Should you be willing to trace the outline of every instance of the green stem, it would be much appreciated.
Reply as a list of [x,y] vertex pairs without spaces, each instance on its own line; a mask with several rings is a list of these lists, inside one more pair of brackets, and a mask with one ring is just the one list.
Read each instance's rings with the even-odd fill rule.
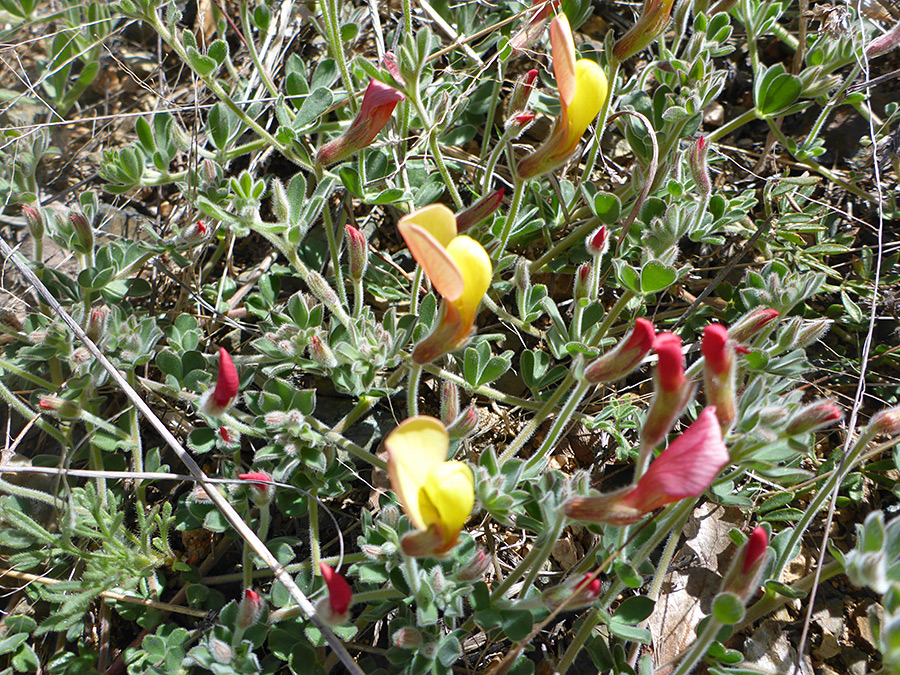
[[514,191],[509,211],[501,233],[499,245],[495,253],[495,260],[499,262],[502,258],[507,246],[508,241],[521,204],[524,192],[525,181],[517,175],[514,178]]
[[544,265],[558,257],[563,252],[573,246],[584,241],[585,237],[594,229],[598,226],[600,221],[596,218],[592,217],[582,224],[578,226],[546,252],[529,265],[529,268],[532,273],[539,271]]
[[693,670],[695,666],[705,655],[723,625],[712,616],[710,616],[707,623],[702,632],[697,639],[687,651],[684,656],[680,658],[678,666],[670,675],[687,675]]
[[337,62],[352,113],[356,113],[358,109],[358,104],[354,95],[355,90],[346,61],[340,34],[340,2],[332,4],[332,0],[322,0],[321,4],[327,26],[329,49],[333,59]]
[[310,550],[312,563],[312,571],[314,576],[321,574],[320,567],[321,556],[320,553],[319,530],[318,511],[318,502],[313,492],[308,498]]
[[410,363],[409,368],[407,392],[407,417],[413,417],[418,415],[418,391],[422,370],[422,365],[415,363]]
[[410,298],[410,313],[414,316],[418,315],[419,299],[419,295],[422,283],[423,273],[422,267],[417,265],[416,271],[413,278],[411,295]]
[[543,468],[546,457],[555,446],[569,422],[577,407],[591,386],[587,381],[579,381],[560,412],[557,416],[551,429],[548,433],[537,452],[529,459],[524,468],[525,475],[531,473],[540,472]]
[[522,598],[526,597],[527,592],[536,579],[544,564],[549,558],[561,534],[565,524],[566,518],[561,512],[559,512],[550,528],[544,531],[543,536],[543,541],[539,547],[536,542],[532,550],[538,549],[538,552],[527,569],[527,573],[523,581],[523,585],[519,592],[518,596]]
[[404,37],[411,38],[412,36],[412,15],[411,0],[403,0],[402,6],[404,30]]
[[[745,627],[749,626],[764,616],[770,614],[785,605],[793,601],[791,597],[774,593],[767,590],[762,597],[748,609],[742,622],[735,626],[735,632],[739,632]],[[823,582],[844,572],[844,568],[840,561],[834,560],[823,567],[820,575],[819,582]],[[800,579],[790,586],[793,590],[802,591],[809,591],[817,579],[814,571]]]
[[861,71],[859,64],[856,64],[849,75],[844,79],[842,85],[834,95],[829,97],[828,101],[823,107],[804,141],[797,151],[799,152],[807,150],[811,144],[815,141],[828,118],[831,112],[843,102],[843,94],[846,90],[855,80]]
[[711,143],[726,137],[739,128],[758,118],[757,108],[753,107],[743,113],[726,124],[709,134],[708,139]]
[[273,98],[278,99],[280,94],[269,76],[260,60],[254,40],[252,39],[248,8],[248,0],[241,0],[239,8],[240,16],[245,38],[245,42],[251,59],[262,81],[269,93]]
[[417,600],[421,587],[418,566],[415,557],[407,555],[401,551],[401,555],[403,560],[403,572],[412,593],[413,598]]
[[[131,405],[128,411],[129,432],[132,445],[132,463],[134,472],[143,472],[144,468],[142,442],[140,430],[140,422],[136,406]],[[143,481],[136,479],[135,484],[136,493],[138,501],[141,505],[145,504],[146,486]],[[134,370],[130,369],[125,373],[129,384],[133,388],[137,388],[136,376]]]
[[353,319],[357,321],[361,318],[364,305],[364,289],[363,280],[361,279],[354,279],[353,284],[354,302],[352,314]]
[[349,306],[342,272],[340,264],[340,245],[337,239],[335,232],[334,224],[331,216],[330,208],[327,203],[322,211],[323,217],[323,224],[326,232],[326,236],[330,253],[333,271],[335,276],[335,286],[342,306]]
[[500,466],[516,455],[544,421],[553,411],[575,381],[574,375],[570,372],[558,386],[551,396],[529,422],[519,432],[513,442],[508,445],[499,458]]
[[243,544],[242,559],[242,580],[244,589],[248,589],[252,588],[253,573],[252,554],[252,550],[248,542],[245,540]]
[[[590,178],[594,168],[609,115],[616,81],[620,66],[618,59],[612,53],[608,53],[609,63],[608,93],[596,121],[595,132],[582,177],[582,183],[590,182]],[[569,206],[570,210],[574,207],[576,200],[580,198],[580,193],[576,190],[576,195]]]
[[506,61],[500,59],[497,65],[497,77],[493,84],[489,101],[480,155],[480,159],[484,160],[487,155],[493,130],[494,121],[497,107],[499,106],[499,96],[505,73]]
[[436,129],[430,130],[428,139],[430,148],[439,171],[450,193],[455,206],[458,211],[463,209],[464,205],[455,183],[446,166],[440,146],[438,141]]

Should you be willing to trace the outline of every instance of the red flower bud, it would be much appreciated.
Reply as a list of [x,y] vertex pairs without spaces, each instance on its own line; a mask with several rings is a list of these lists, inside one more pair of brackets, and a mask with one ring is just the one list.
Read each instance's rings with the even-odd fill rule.
[[208,391],[201,397],[200,408],[205,414],[211,417],[217,417],[223,414],[234,402],[237,397],[239,386],[239,380],[237,372],[232,360],[225,348],[220,348],[218,372],[215,388],[212,392]]
[[692,144],[689,159],[689,163],[690,171],[696,186],[702,197],[708,197],[712,190],[710,178],[707,163],[707,156],[709,148],[709,141],[702,135]]
[[787,433],[792,436],[816,430],[828,425],[842,417],[842,412],[839,406],[831,400],[819,400],[801,408],[795,412],[787,427]]
[[345,226],[345,234],[348,242],[349,274],[350,278],[357,281],[362,279],[365,273],[368,262],[368,243],[364,235],[356,228],[349,224]]
[[45,231],[43,217],[40,211],[34,208],[29,205],[23,204],[21,210],[26,220],[27,225],[34,239],[42,239]]
[[328,591],[328,610],[323,617],[327,623],[334,625],[345,622],[352,599],[352,590],[345,578],[325,563],[320,562],[320,569]]
[[591,290],[591,279],[592,267],[591,263],[585,262],[580,265],[576,272],[574,279],[573,296],[576,301],[588,298]]
[[728,333],[724,326],[717,324],[709,324],[704,330],[701,351],[709,368],[717,375],[721,376],[727,373],[731,366],[732,358],[727,349]]
[[585,245],[588,254],[595,258],[603,256],[609,248],[609,240],[608,231],[605,225],[601,225],[598,229],[595,230],[586,238]]
[[623,378],[640,365],[643,359],[652,347],[655,339],[655,331],[651,322],[642,318],[635,320],[635,326],[627,338],[622,340],[614,349],[598,358],[585,367],[583,375],[585,380],[592,384],[597,384],[603,382],[610,382]]
[[665,332],[656,336],[653,348],[659,358],[657,367],[658,381],[661,389],[667,392],[677,392],[683,387],[685,381],[684,368],[684,357],[682,351],[682,341],[676,334]]
[[757,308],[743,317],[728,330],[729,337],[736,343],[745,343],[755,336],[781,315],[777,310],[766,308]]
[[871,418],[868,429],[877,435],[883,435],[894,436],[900,433],[900,406],[880,411]]
[[761,527],[756,527],[751,533],[747,541],[740,550],[725,578],[723,592],[733,593],[745,602],[756,591],[759,584],[759,578],[768,556],[768,536],[766,530]]
[[866,56],[870,59],[884,54],[896,48],[900,43],[900,22],[898,22],[892,28],[882,35],[872,40],[866,47]]
[[510,117],[527,110],[529,99],[534,87],[538,74],[538,69],[531,69],[519,78],[516,84],[509,102],[508,110],[510,111]]
[[237,628],[245,630],[256,623],[259,619],[263,609],[263,602],[259,595],[251,589],[246,589],[242,600],[239,606],[236,622]]
[[468,208],[460,212],[455,216],[457,228],[457,232],[460,233],[488,218],[498,209],[502,202],[506,190],[502,187],[497,190],[490,192],[482,198],[474,203]]
[[238,478],[245,481],[250,481],[251,493],[256,504],[262,506],[270,503],[274,494],[274,486],[271,475],[265,472],[257,471],[238,474]]
[[645,0],[641,15],[629,31],[615,42],[613,49],[613,56],[620,62],[624,61],[648,46],[662,34],[668,24],[672,9],[674,4],[674,0]]

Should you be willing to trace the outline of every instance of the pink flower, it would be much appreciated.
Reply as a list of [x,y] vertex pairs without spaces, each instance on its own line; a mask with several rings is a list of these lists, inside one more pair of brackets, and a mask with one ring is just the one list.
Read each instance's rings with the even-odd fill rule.
[[651,322],[640,317],[635,322],[634,328],[626,339],[622,340],[614,349],[602,355],[586,366],[584,370],[584,379],[592,384],[615,381],[624,377],[638,367],[653,345],[655,338],[655,330]]
[[758,526],[751,533],[747,541],[740,550],[726,576],[723,585],[723,591],[727,593],[733,593],[745,602],[749,599],[758,588],[761,573],[768,557],[768,535],[765,529]]
[[[365,91],[360,109],[355,119],[341,136],[320,148],[316,155],[316,161],[324,166],[347,158],[370,144],[389,121],[397,104],[405,98],[403,94],[392,87],[373,78]],[[386,55],[384,62],[385,67],[391,70],[393,55]]]
[[747,342],[780,316],[780,313],[776,310],[768,308],[759,308],[752,311],[743,317],[729,329],[728,334],[731,339],[739,344]]
[[615,492],[593,497],[578,497],[570,499],[565,506],[566,515],[574,519],[616,525],[626,525],[636,522],[645,514],[671,503],[690,497],[697,497],[705,491],[729,460],[729,454],[724,444],[714,408],[705,408],[696,421],[662,452],[636,484]]
[[237,474],[239,479],[250,482],[251,492],[254,502],[258,505],[262,505],[269,504],[274,494],[274,485],[271,477],[269,473],[258,471]]
[[704,357],[704,379],[705,391],[708,404],[715,407],[723,431],[727,431],[732,425],[736,417],[735,375],[736,367],[734,356],[735,349],[728,339],[728,333],[724,326],[717,324],[709,324],[704,330],[701,351]]
[[352,590],[349,584],[343,576],[335,571],[327,564],[320,562],[320,569],[328,591],[327,609],[320,605],[319,609],[322,616],[322,610],[326,609],[323,617],[331,626],[346,622],[352,599]]
[[219,348],[219,361],[217,379],[213,393],[206,392],[201,400],[201,408],[204,413],[212,417],[217,417],[223,414],[233,403],[237,396],[239,388],[239,378],[232,360],[225,348]]

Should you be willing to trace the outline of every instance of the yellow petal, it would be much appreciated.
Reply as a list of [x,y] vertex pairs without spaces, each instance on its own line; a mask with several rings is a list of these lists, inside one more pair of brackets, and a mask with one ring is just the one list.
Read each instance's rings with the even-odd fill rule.
[[438,293],[449,301],[456,302],[464,290],[464,283],[463,276],[445,247],[440,244],[436,238],[423,228],[416,224],[407,222],[398,227],[414,258],[418,262]]
[[561,14],[554,18],[550,25],[552,64],[561,101],[564,107],[570,104],[576,93],[577,84],[576,79],[576,52],[569,22],[565,14]]
[[568,145],[573,147],[598,115],[607,97],[607,79],[600,66],[592,60],[582,59],[575,62],[575,93],[566,111],[569,122]]
[[449,447],[449,437],[443,424],[437,419],[427,416],[417,416],[405,420],[385,438],[385,447],[388,453],[388,470],[392,488],[397,495],[405,512],[415,527],[420,530],[425,530],[432,521],[428,522],[424,519],[419,500],[422,488],[425,484],[430,471],[444,463],[447,458]]
[[457,234],[456,219],[454,214],[449,208],[442,204],[431,204],[409,214],[400,219],[398,226],[402,232],[405,225],[410,223],[418,226],[425,230],[441,244],[445,249]]
[[427,474],[419,496],[419,502],[424,521],[429,525],[433,523],[439,524],[446,541],[454,541],[471,514],[474,504],[474,477],[471,469],[464,463],[457,461],[448,461],[432,467]]
[[464,327],[470,328],[480,303],[491,282],[492,272],[492,264],[489,256],[483,247],[475,240],[465,235],[461,235],[452,240],[446,251],[453,260],[462,277],[463,283],[463,290],[454,303],[462,316]]

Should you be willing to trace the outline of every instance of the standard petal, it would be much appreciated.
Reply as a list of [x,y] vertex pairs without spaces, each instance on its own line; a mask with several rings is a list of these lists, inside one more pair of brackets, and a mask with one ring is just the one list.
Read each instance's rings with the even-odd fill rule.
[[560,14],[551,21],[550,28],[552,60],[552,64],[561,102],[564,108],[570,104],[575,96],[577,84],[576,79],[576,56],[574,42],[569,22],[565,14]]
[[437,419],[427,416],[415,416],[404,421],[385,438],[385,447],[388,452],[388,470],[392,488],[397,495],[407,515],[417,529],[424,530],[428,525],[423,517],[419,502],[420,491],[430,471],[444,462],[447,458],[449,447],[449,437],[442,423]]
[[405,225],[409,223],[414,224],[427,231],[442,247],[446,248],[457,234],[456,218],[453,212],[443,204],[431,204],[409,214],[400,219],[398,226],[402,232]]
[[461,272],[445,247],[441,245],[437,239],[426,230],[418,225],[410,222],[405,223],[401,220],[398,228],[415,260],[419,263],[439,294],[451,302],[457,301],[464,291],[464,280]]

